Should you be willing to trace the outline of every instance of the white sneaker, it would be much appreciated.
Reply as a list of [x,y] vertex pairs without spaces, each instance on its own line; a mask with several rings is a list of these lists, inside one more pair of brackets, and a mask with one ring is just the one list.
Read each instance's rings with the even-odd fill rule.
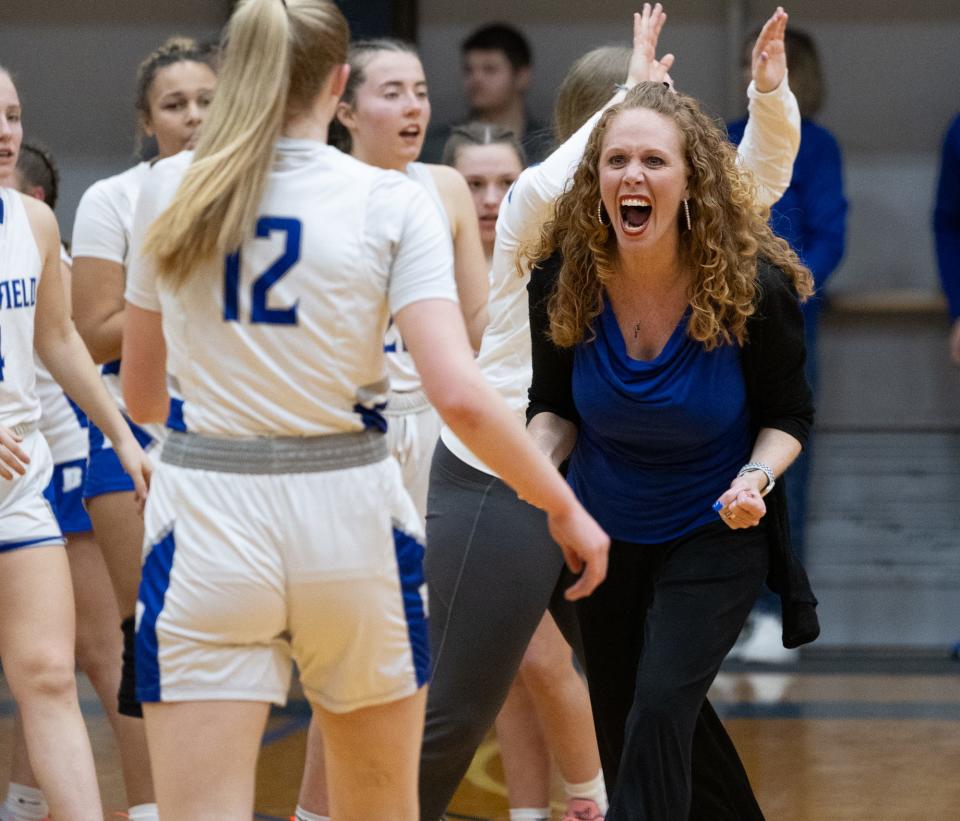
[[780,618],[774,614],[764,613],[753,614],[751,631],[739,648],[737,656],[741,661],[747,662],[773,664],[786,664],[795,663],[799,658],[799,650],[785,648],[782,643],[782,623]]

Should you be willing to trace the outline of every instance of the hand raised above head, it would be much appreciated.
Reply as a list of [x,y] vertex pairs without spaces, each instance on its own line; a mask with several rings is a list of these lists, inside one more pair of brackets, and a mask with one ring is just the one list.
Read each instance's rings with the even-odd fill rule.
[[788,15],[782,7],[777,7],[776,11],[765,23],[753,48],[751,62],[752,78],[759,92],[769,92],[777,88],[783,80],[787,68],[784,36],[788,19]]
[[660,33],[666,20],[666,14],[659,2],[652,6],[645,2],[642,13],[635,13],[633,17],[633,50],[627,72],[626,85],[632,87],[640,82],[647,81],[664,82],[669,80],[668,73],[674,62],[674,56],[670,53],[657,60],[656,49]]

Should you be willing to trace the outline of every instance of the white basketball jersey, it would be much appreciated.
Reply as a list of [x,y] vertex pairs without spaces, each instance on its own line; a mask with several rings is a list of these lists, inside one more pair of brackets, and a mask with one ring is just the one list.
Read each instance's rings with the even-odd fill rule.
[[36,393],[33,337],[37,289],[42,271],[42,259],[20,194],[10,188],[0,188],[0,424],[10,428],[35,426],[40,417],[40,403]]
[[[40,431],[46,439],[55,465],[88,458],[89,444],[86,417],[68,397],[35,354],[36,376],[36,389],[41,405]],[[61,247],[61,261],[69,267],[72,261],[65,250]]]
[[183,153],[153,167],[141,195],[134,227],[134,254],[128,276],[126,300],[144,309],[162,312],[168,374],[176,381],[184,401],[183,418],[187,431],[224,436],[315,435],[387,427],[381,415],[388,389],[382,343],[388,316],[421,299],[457,300],[450,237],[424,189],[401,174],[373,168],[317,141],[280,139],[257,219],[239,252],[206,264],[175,292],[157,281],[151,260],[138,253],[150,223],[169,203],[192,157]]
[[[407,351],[398,330],[391,320],[384,338],[384,347],[391,390],[398,392],[409,392],[421,390],[421,382],[411,355]],[[407,174],[410,178],[423,186],[434,203],[447,231],[448,238],[452,236],[452,231],[446,210],[432,174],[427,166],[422,163],[414,162],[407,165]]]
[[[150,163],[143,162],[117,175],[98,181],[85,192],[78,206],[74,226],[72,252],[74,258],[89,257],[106,260],[120,264],[128,271],[132,248],[132,236],[134,215],[141,188],[151,168]],[[105,386],[122,411],[126,412],[119,376],[120,360],[105,363],[101,369]],[[143,425],[143,429],[160,442],[164,439],[166,431],[163,425]]]

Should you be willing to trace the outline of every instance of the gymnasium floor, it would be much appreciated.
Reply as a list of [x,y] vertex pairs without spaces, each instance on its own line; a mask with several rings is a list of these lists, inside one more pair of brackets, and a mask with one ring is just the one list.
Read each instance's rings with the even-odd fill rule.
[[[934,657],[820,653],[806,656],[795,668],[772,671],[729,664],[719,677],[711,696],[737,743],[768,820],[775,821],[956,821],[960,818],[960,662]],[[272,715],[265,737],[258,778],[257,820],[286,821],[294,807],[304,748],[308,713],[304,701],[294,697],[285,709]],[[496,740],[491,736],[481,749],[452,806],[451,819],[502,821],[508,817]],[[94,743],[108,817],[124,806],[113,741],[92,691],[81,678],[81,696]],[[5,683],[0,676],[0,785],[6,785],[12,705]]]

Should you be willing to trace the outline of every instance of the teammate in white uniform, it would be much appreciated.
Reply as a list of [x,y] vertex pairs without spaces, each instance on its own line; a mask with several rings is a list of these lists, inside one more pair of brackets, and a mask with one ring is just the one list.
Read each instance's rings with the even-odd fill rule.
[[[129,262],[132,222],[140,188],[150,166],[144,161],[122,173],[94,184],[86,191],[78,207],[73,234],[73,307],[76,324],[95,361],[103,364],[103,379],[123,411],[119,379],[125,268]],[[143,522],[132,494],[130,480],[119,465],[110,442],[94,424],[90,428],[90,459],[83,495],[112,580],[122,620],[124,646],[119,705],[120,714],[137,718],[141,712],[135,697],[134,611],[140,574],[139,548],[143,540]],[[173,37],[146,58],[138,70],[136,108],[142,133],[155,140],[159,158],[170,156],[194,145],[216,85],[212,52],[187,39]],[[152,804],[153,794],[144,741],[142,753],[127,766],[128,801],[137,808]],[[164,438],[164,425],[130,426],[138,441],[150,451]],[[176,405],[171,407],[170,424],[176,424]]]
[[[332,130],[332,143],[368,164],[405,173],[426,189],[452,238],[458,295],[472,345],[477,351],[486,324],[487,270],[468,191],[461,177],[444,166],[417,163],[429,123],[431,110],[423,68],[413,46],[390,38],[353,42],[349,53],[350,75]],[[425,515],[430,463],[440,430],[439,417],[426,398],[414,363],[395,324],[391,323],[384,341],[391,391],[387,410],[389,447],[401,466],[405,485],[423,519]]]
[[[576,617],[557,594],[563,585],[561,558],[542,524],[541,515],[503,491],[495,472],[449,429],[444,429],[434,458],[427,525],[429,548],[425,570],[433,600],[430,633],[435,665],[421,759],[421,803],[425,819],[433,821],[443,813],[481,741],[497,715],[530,640],[548,607],[570,642],[577,642]],[[501,206],[493,256],[489,323],[478,359],[482,372],[520,418],[524,417],[531,378],[531,351],[527,292],[529,259],[523,261],[518,275],[517,253],[534,240],[579,163],[588,136],[601,113],[587,114],[623,98],[623,91],[609,98],[613,84],[655,78],[666,68],[654,55],[663,9],[645,4],[643,16],[635,21],[633,57],[619,48],[588,54],[575,65],[561,87],[556,108],[558,133],[566,141],[540,165],[525,170]],[[761,207],[777,200],[789,183],[799,141],[799,111],[784,79],[782,32],[786,17],[778,11],[764,29],[754,55],[758,89],[751,85],[749,134],[738,153],[757,177]],[[530,428],[551,458],[567,445],[538,426]],[[593,799],[599,806],[580,815],[591,820],[603,816],[602,802]],[[586,788],[601,796],[599,776]],[[500,581],[503,567],[515,583],[507,586]],[[551,565],[556,571],[551,583],[543,570]],[[475,695],[467,704],[462,696],[465,691]],[[767,48],[781,59],[768,59]],[[744,775],[743,790],[750,791]],[[608,781],[617,775],[604,772]]]
[[[49,207],[10,188],[0,188],[0,650],[4,671],[21,714],[31,762],[54,818],[103,819],[91,750],[79,708],[74,675],[74,605],[63,537],[43,491],[53,472],[50,451],[39,430],[40,402],[36,392],[34,348],[56,379],[98,423],[116,439],[118,455],[134,480],[139,499],[145,497],[150,465],[102,385],[97,372],[71,322],[61,278],[59,230]],[[22,138],[19,99],[9,74],[0,67],[0,181],[12,177]]]
[[[448,167],[417,162],[429,124],[431,108],[423,68],[413,45],[387,38],[352,42],[348,56],[350,75],[331,129],[331,143],[365,163],[402,172],[425,188],[453,242],[455,275],[461,308],[473,349],[478,350],[487,318],[486,305],[488,291],[486,266],[468,191],[462,179]],[[388,449],[400,464],[404,483],[422,519],[426,516],[430,465],[441,427],[441,419],[424,394],[417,369],[396,324],[391,321],[383,342],[391,390],[385,414],[388,424]],[[313,807],[315,817],[326,806],[322,742],[315,721],[308,734],[308,751],[297,814],[309,818],[304,807]]]
[[[66,395],[36,356],[37,394],[41,403],[40,431],[48,442],[54,463],[53,476],[45,491],[66,541],[77,617],[76,655],[78,668],[90,679],[114,733],[128,794],[135,800],[127,811],[132,821],[150,821],[155,818],[155,806],[135,803],[144,782],[150,787],[145,738],[141,722],[118,713],[117,694],[120,682],[121,634],[116,630],[120,619],[107,568],[82,501],[88,450],[87,416]],[[30,807],[38,817],[47,816],[48,808],[30,767],[17,715],[6,802],[0,806],[0,821],[21,821],[24,806]],[[54,158],[41,146],[23,143],[13,182],[20,192],[44,201],[53,211],[58,198],[59,178]],[[61,272],[69,305],[71,259],[61,246]]]
[[[568,817],[591,809],[590,801],[603,813],[606,803],[602,780],[593,785],[601,766],[586,684],[574,667],[570,648],[549,612],[544,615],[525,652],[520,668],[495,723],[509,800],[511,821],[547,821],[550,817],[551,759],[555,759],[564,785]],[[473,123],[454,128],[443,150],[443,161],[465,176],[480,226],[481,239],[490,268],[496,236],[496,223],[503,198],[526,166],[522,147],[511,132],[497,125]]]
[[134,421],[159,421],[167,411],[166,372],[182,389],[185,432],[168,436],[147,509],[145,557],[138,614],[138,692],[144,706],[161,815],[172,818],[244,818],[252,813],[255,762],[270,702],[284,703],[293,656],[305,691],[323,725],[334,814],[339,819],[415,819],[417,756],[428,672],[420,522],[382,435],[387,384],[381,343],[389,315],[397,322],[423,377],[425,390],[442,415],[532,503],[544,508],[574,567],[586,558],[586,572],[570,596],[586,595],[603,577],[606,538],[577,505],[558,475],[478,374],[457,304],[449,240],[426,193],[407,178],[360,163],[326,144],[328,127],[346,79],[347,25],[335,4],[321,0],[243,0],[228,25],[220,88],[195,156],[162,161],[152,170],[137,207],[134,250],[123,336],[123,392]]

